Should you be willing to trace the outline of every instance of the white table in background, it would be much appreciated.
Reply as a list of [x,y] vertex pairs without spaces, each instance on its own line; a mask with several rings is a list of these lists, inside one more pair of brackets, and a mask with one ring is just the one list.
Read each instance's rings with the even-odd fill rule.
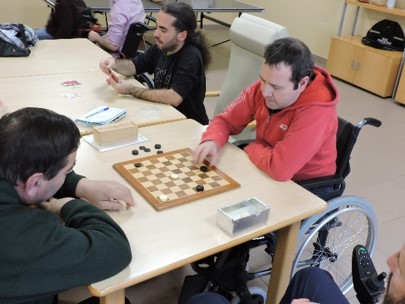
[[[0,57],[0,78],[54,74],[81,72],[95,71],[99,70],[99,63],[101,59],[110,56],[109,54],[87,39],[78,38],[75,39],[39,40],[35,47],[30,47],[31,53],[28,57]],[[22,85],[20,89],[25,89]],[[3,91],[8,88],[2,88]]]

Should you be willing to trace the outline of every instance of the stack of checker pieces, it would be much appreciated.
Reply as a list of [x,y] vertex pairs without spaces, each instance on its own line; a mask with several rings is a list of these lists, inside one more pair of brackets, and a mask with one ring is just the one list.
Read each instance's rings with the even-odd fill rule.
[[187,203],[210,196],[214,195],[240,187],[240,184],[214,166],[208,169],[208,162],[204,161],[203,168],[193,163],[193,151],[189,148],[182,149],[130,160],[114,164],[113,166],[144,198],[157,210],[161,210]]

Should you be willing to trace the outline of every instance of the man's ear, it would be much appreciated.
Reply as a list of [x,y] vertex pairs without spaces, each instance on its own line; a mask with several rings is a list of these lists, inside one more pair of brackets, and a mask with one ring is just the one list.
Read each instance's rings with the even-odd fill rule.
[[35,173],[29,177],[25,183],[25,191],[27,195],[31,198],[35,197],[44,179],[44,174],[42,173]]
[[304,91],[308,84],[310,79],[309,76],[306,76],[304,77],[299,81],[298,86],[299,91],[302,92]]
[[186,40],[187,36],[187,31],[180,31],[182,32],[178,32],[177,37],[178,35],[178,40],[180,40],[182,42]]

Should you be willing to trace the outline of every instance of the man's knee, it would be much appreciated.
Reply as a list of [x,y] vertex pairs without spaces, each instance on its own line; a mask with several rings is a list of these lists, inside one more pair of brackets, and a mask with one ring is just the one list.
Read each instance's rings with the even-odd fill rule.
[[294,280],[302,280],[306,281],[309,280],[313,280],[317,281],[318,280],[322,280],[326,278],[334,280],[333,279],[330,274],[326,271],[318,267],[307,267],[300,270],[294,274],[293,279]]
[[348,302],[334,281],[333,277],[326,271],[317,267],[310,267],[299,270],[293,277],[281,302],[282,304],[291,303],[292,299],[307,298],[316,303],[336,303],[343,304]]

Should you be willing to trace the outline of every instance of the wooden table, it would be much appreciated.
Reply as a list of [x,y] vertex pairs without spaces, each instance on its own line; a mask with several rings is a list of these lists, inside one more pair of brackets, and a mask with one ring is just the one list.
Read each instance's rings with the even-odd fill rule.
[[109,54],[87,39],[81,39],[67,39],[45,40],[39,40],[35,47],[30,47],[31,53],[28,57],[0,57],[0,78],[7,77],[13,77],[39,75],[68,73],[77,72],[95,71],[99,70],[99,65],[100,59],[110,56]]
[[[111,216],[118,222],[128,236],[132,249],[133,259],[130,265],[118,274],[106,280],[92,284],[89,288],[92,294],[101,298],[101,303],[124,303],[125,288],[147,280],[247,241],[253,238],[275,230],[280,230],[270,283],[267,303],[278,303],[289,281],[297,234],[302,220],[321,211],[326,208],[326,203],[309,192],[292,182],[276,182],[254,166],[243,151],[228,143],[223,149],[217,167],[241,184],[240,188],[183,205],[161,211],[157,211],[133,189],[136,206],[122,213],[110,212]],[[232,238],[216,226],[216,214],[219,207],[244,200],[251,197],[255,197],[270,206],[270,215],[266,225],[260,227]],[[150,140],[142,145],[153,147],[157,143],[161,144],[163,152],[187,147],[194,149],[197,145],[204,127],[192,120],[183,120],[167,124],[151,126],[140,129],[140,133]],[[135,158],[130,151],[139,145],[99,153],[84,141],[78,151],[76,171],[94,179],[102,178],[116,180],[130,186],[112,167],[113,163],[125,161]],[[148,155],[144,153],[140,157]]]
[[[186,117],[173,107],[165,104],[154,103],[129,96],[121,95],[117,94],[105,81],[106,76],[99,70],[91,72],[73,73],[46,75],[42,75],[12,78],[0,78],[0,99],[5,105],[7,112],[11,112],[24,107],[30,106],[47,108],[75,119],[92,109],[102,105],[112,107],[123,108],[127,110],[126,116],[122,121],[134,121],[139,127],[183,119]],[[64,87],[60,83],[70,80],[76,80],[81,83],[80,87]],[[130,78],[129,81],[135,85],[142,86],[134,78]],[[84,134],[92,129],[90,128],[80,127]]]

